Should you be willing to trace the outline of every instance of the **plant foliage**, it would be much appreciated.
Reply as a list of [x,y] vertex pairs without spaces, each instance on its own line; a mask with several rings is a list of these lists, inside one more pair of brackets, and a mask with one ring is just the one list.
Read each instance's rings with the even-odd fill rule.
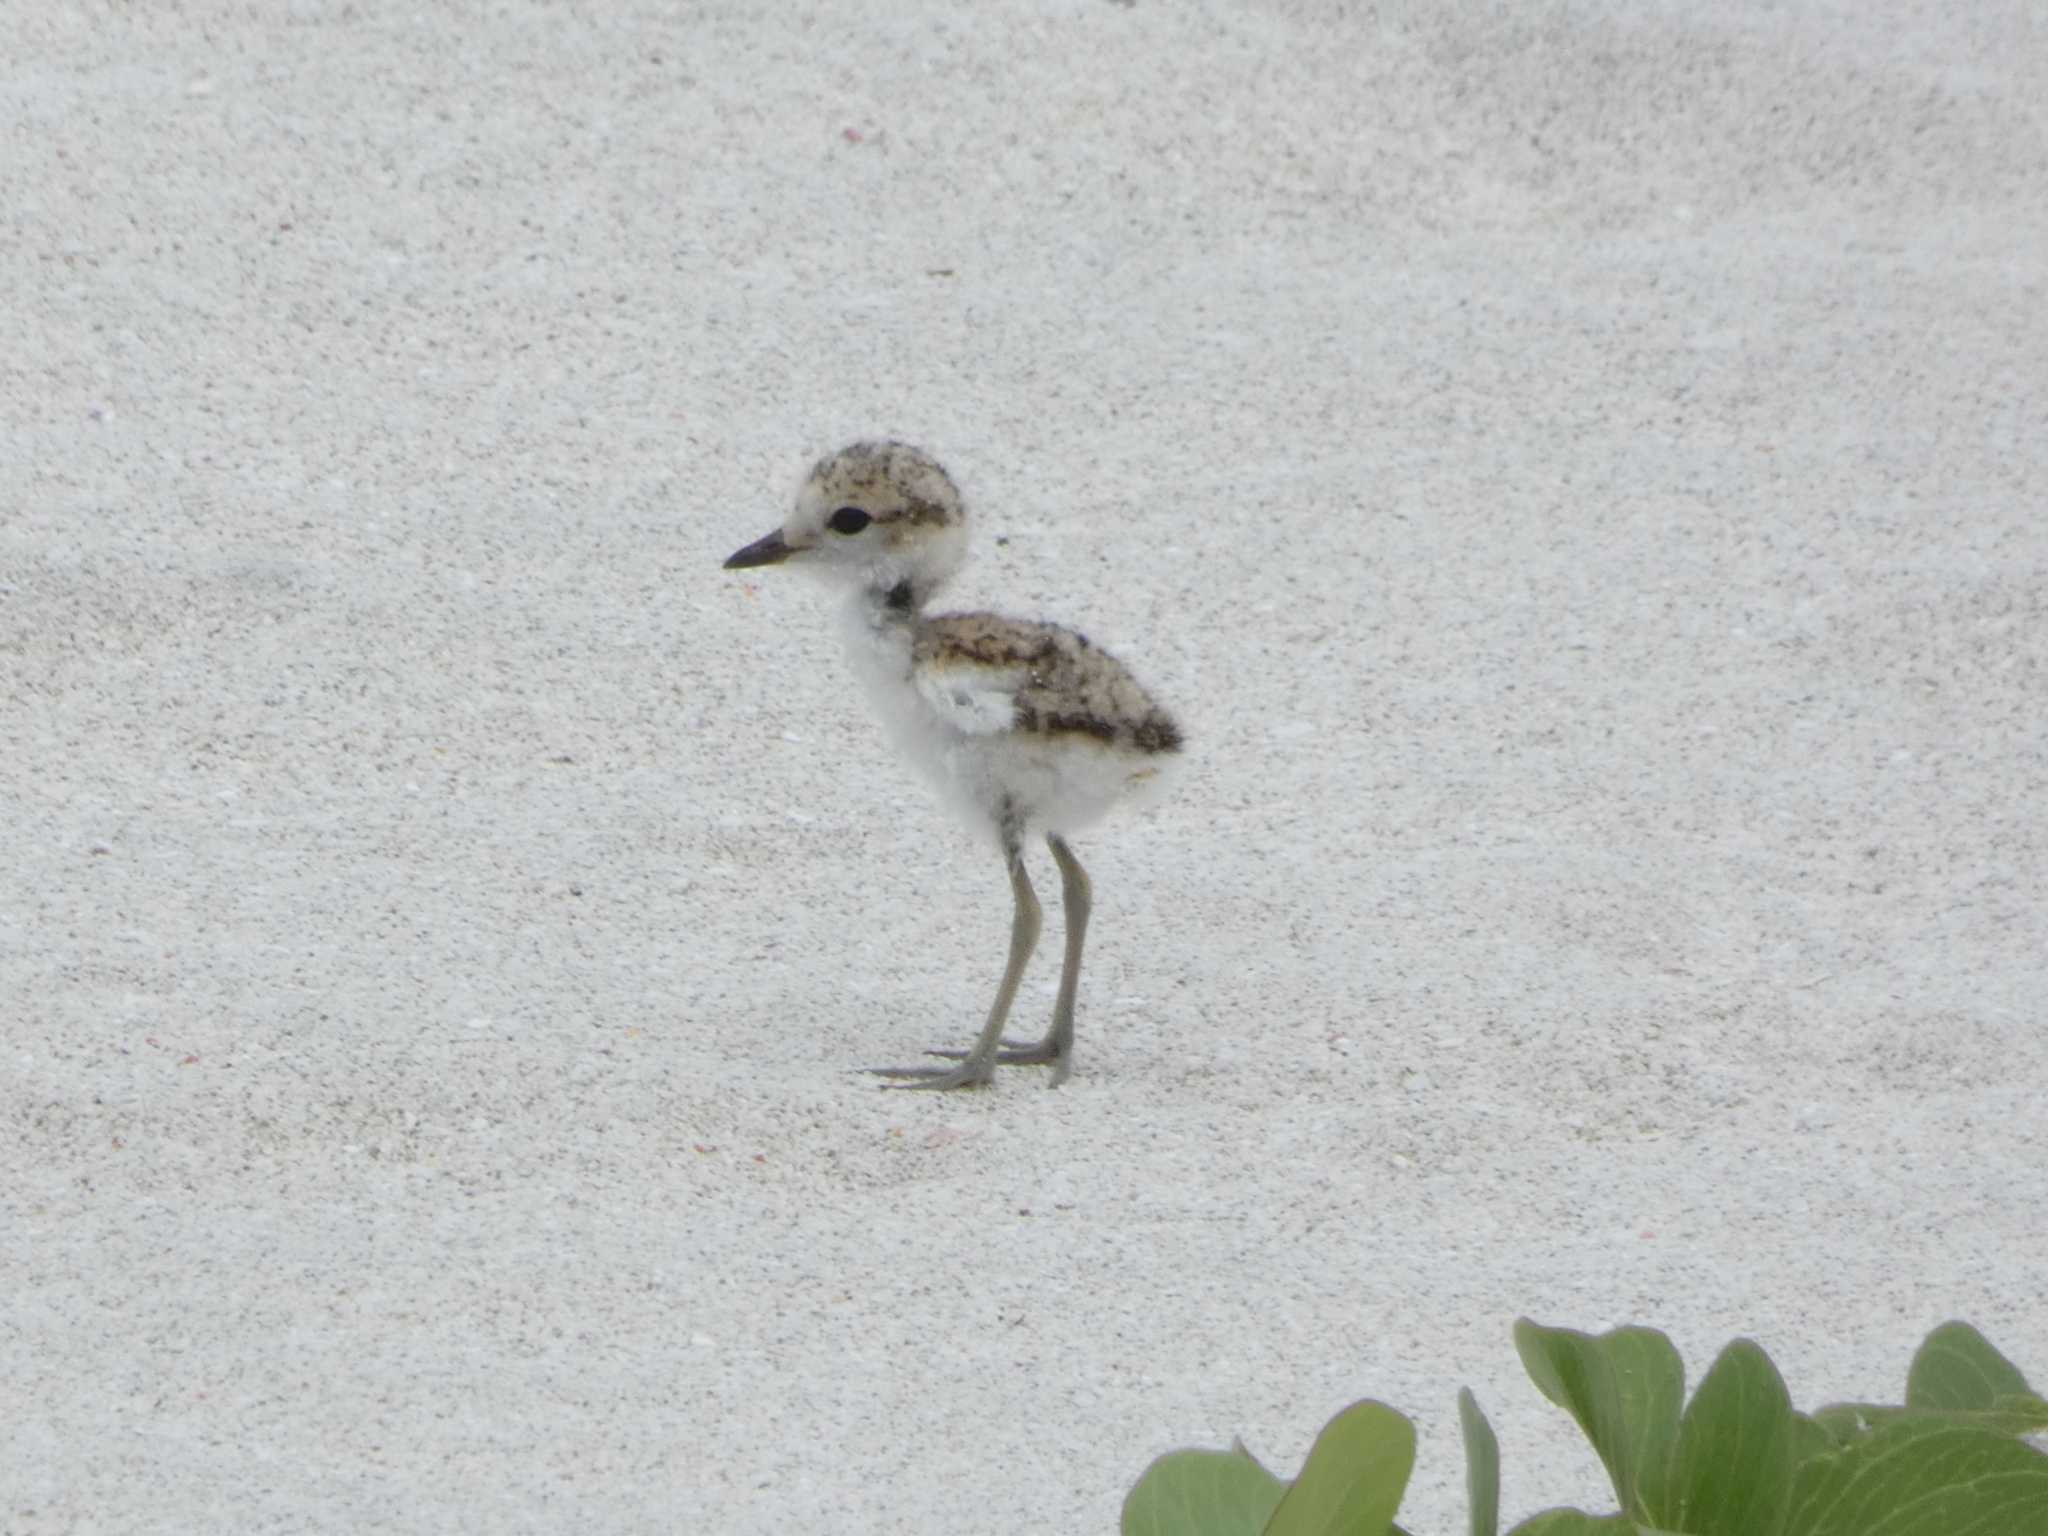
[[[1573,1509],[1546,1510],[1515,1526],[1508,1536],[2048,1536],[2048,1457],[2019,1437],[2048,1429],[2048,1404],[1979,1332],[1959,1321],[1934,1329],[1913,1358],[1902,1405],[1838,1404],[1801,1414],[1765,1351],[1746,1339],[1724,1348],[1687,1402],[1683,1365],[1668,1338],[1655,1330],[1633,1326],[1596,1336],[1524,1321],[1515,1327],[1515,1345],[1536,1388],[1575,1419],[1607,1470],[1619,1511],[1600,1515]],[[1125,1501],[1123,1536],[1407,1536],[1393,1520],[1415,1461],[1412,1423],[1383,1404],[1362,1400],[1328,1422],[1292,1484],[1273,1476],[1241,1444],[1228,1452],[1180,1451],[1155,1460]],[[1469,1390],[1458,1398],[1466,1462],[1470,1536],[1500,1536],[1498,1440]]]

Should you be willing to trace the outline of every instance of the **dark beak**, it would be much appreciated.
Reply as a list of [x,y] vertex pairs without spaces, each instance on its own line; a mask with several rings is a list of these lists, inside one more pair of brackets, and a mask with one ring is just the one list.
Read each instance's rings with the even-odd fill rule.
[[777,530],[737,551],[725,560],[724,569],[732,569],[764,566],[784,562],[794,551],[785,541],[781,531]]

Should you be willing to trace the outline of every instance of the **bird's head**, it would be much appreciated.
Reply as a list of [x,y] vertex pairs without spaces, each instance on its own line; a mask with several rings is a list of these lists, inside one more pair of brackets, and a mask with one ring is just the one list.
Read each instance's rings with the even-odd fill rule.
[[734,553],[724,563],[728,570],[785,563],[805,565],[843,584],[883,594],[900,593],[918,605],[957,570],[966,553],[965,505],[951,477],[932,457],[911,445],[890,441],[861,441],[818,460],[799,489],[793,509],[782,527]]

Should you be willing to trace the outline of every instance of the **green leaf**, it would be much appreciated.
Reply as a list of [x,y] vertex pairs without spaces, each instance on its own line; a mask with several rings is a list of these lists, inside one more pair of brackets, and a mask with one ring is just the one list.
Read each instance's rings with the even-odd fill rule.
[[1769,1536],[1781,1528],[1791,1490],[1793,1469],[1803,1449],[1827,1449],[1825,1437],[1816,1442],[1803,1430],[1778,1371],[1759,1345],[1739,1339],[1725,1348],[1702,1380],[1681,1420],[1670,1479],[1662,1506],[1652,1511],[1659,1523],[1692,1536]]
[[2033,1434],[2048,1429],[2048,1399],[2030,1393],[1996,1398],[1991,1407],[1983,1412],[1960,1416],[1985,1428],[1999,1429],[2015,1435]]
[[1924,1415],[1907,1415],[1799,1466],[1785,1536],[2023,1536],[2048,1530],[2048,1457],[2007,1434]]
[[1605,1464],[1623,1513],[1640,1522],[1653,1522],[1665,1502],[1664,1491],[1677,1438],[1684,1383],[1682,1361],[1666,1336],[1654,1330],[1629,1326],[1595,1337],[1571,1330],[1545,1328],[1525,1318],[1515,1325],[1515,1341],[1528,1374],[1545,1396],[1573,1414]]
[[1908,1419],[1978,1428],[2016,1436],[2048,1430],[2048,1401],[2032,1395],[1998,1397],[1990,1408],[1980,1411],[1937,1410],[1887,1405],[1846,1403],[1830,1405],[1816,1411],[1812,1418],[1834,1445],[1841,1445],[1884,1425]]
[[1228,1452],[1185,1450],[1162,1455],[1151,1464],[1124,1502],[1120,1528],[1124,1536],[1258,1536],[1286,1492],[1286,1484],[1262,1467],[1241,1445]]
[[1968,1323],[1952,1321],[1933,1329],[1916,1353],[1908,1372],[1906,1407],[1946,1410],[1989,1410],[2001,1397],[2031,1397],[2030,1389],[2021,1372]]
[[1458,1403],[1466,1462],[1470,1536],[1498,1536],[1499,1512],[1499,1450],[1497,1438],[1469,1389],[1460,1389]]
[[1824,1406],[1814,1411],[1810,1418],[1827,1437],[1832,1446],[1839,1447],[1872,1432],[1881,1423],[1903,1414],[1907,1410],[1881,1405],[1850,1403],[1837,1403]]
[[1415,1429],[1405,1417],[1378,1402],[1362,1401],[1343,1410],[1321,1431],[1298,1477],[1283,1497],[1265,1527],[1265,1536],[1386,1536],[1412,1470],[1415,1452]]
[[1640,1528],[1625,1516],[1617,1515],[1597,1517],[1574,1509],[1555,1509],[1540,1513],[1514,1527],[1508,1536],[1639,1536]]

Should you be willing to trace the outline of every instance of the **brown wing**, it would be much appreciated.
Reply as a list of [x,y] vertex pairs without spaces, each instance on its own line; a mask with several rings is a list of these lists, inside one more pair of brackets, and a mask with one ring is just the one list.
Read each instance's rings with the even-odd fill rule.
[[963,707],[969,696],[978,696],[985,714],[991,692],[1007,695],[1015,711],[1011,729],[1050,736],[1085,735],[1108,745],[1147,755],[1179,752],[1183,736],[1171,716],[1155,703],[1120,662],[1075,630],[1044,622],[1009,619],[990,613],[937,615],[920,623],[914,655],[919,668],[959,682]]

